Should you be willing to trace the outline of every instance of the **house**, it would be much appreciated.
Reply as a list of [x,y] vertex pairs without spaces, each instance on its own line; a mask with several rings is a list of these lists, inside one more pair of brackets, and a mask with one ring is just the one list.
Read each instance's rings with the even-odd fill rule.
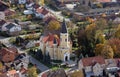
[[1,32],[2,25],[3,25],[7,22],[4,20],[0,20],[0,30]]
[[43,73],[41,77],[67,77],[66,72],[65,73],[64,69],[60,69],[52,71],[51,70],[47,72]]
[[19,70],[21,74],[21,77],[26,77],[28,72],[29,71],[25,68],[23,67],[22,66],[20,70]]
[[4,47],[0,49],[0,60],[4,62],[4,63],[13,62],[18,54],[19,54],[17,49],[14,47],[4,48]]
[[24,29],[28,29],[29,25],[31,25],[31,21],[26,21],[24,22],[18,22],[20,26],[21,24],[21,28]]
[[118,24],[120,23],[120,18],[118,17],[114,19],[113,22],[113,23]]
[[43,7],[40,7],[36,9],[35,15],[38,19],[39,18],[43,19],[48,16],[49,18],[49,16],[53,16],[54,15],[50,13],[47,9]]
[[20,35],[19,34],[21,30],[21,26],[15,23],[8,22],[6,23],[2,26],[1,31],[2,31],[9,35],[14,35],[12,36],[16,35]]
[[19,71],[13,70],[9,70],[11,71],[7,71],[7,76],[10,77],[21,77]]
[[0,12],[0,20],[5,20],[5,13],[4,12]]
[[64,4],[71,3],[79,2],[79,0],[56,0],[57,3],[63,4],[64,2]]
[[15,11],[11,9],[8,9],[4,11],[5,17],[8,17],[13,16],[17,13]]
[[102,75],[103,70],[105,66],[105,62],[104,58],[100,56],[98,56],[94,57],[84,58],[79,61],[78,68],[81,69],[79,70],[84,69],[86,74],[88,73],[92,73],[97,76]]
[[118,66],[117,65],[116,59],[105,59],[105,63],[107,68],[114,67]]
[[27,0],[18,0],[18,3],[21,4],[25,4]]
[[10,7],[7,5],[8,4],[0,0],[0,12],[2,12],[8,9]]
[[61,25],[61,32],[60,30],[59,35],[55,34],[51,34],[51,33],[44,35],[43,34],[40,38],[40,49],[41,49],[43,54],[46,55],[50,55],[50,58],[54,60],[57,60],[66,61],[70,60],[70,55],[72,52],[72,44],[68,34],[67,27],[65,20],[64,19]]

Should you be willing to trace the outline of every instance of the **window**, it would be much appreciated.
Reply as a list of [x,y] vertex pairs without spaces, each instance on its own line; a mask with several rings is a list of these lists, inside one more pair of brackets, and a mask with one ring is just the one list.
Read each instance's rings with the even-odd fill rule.
[[65,42],[67,42],[67,39],[65,39]]

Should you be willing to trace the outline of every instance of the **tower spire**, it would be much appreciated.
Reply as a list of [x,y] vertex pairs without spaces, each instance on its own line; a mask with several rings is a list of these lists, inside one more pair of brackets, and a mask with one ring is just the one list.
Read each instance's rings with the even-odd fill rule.
[[64,18],[62,24],[61,29],[61,33],[67,33],[67,28],[66,23]]

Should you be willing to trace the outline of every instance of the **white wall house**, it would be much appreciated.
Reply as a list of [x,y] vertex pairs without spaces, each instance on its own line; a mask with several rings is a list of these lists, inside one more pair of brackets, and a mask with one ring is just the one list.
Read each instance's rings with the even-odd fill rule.
[[43,18],[52,16],[54,15],[50,13],[52,12],[49,12],[46,8],[42,7],[40,7],[36,9],[35,15],[38,19],[39,18],[45,19]]
[[4,31],[8,33],[6,34],[13,35],[15,34],[16,35],[17,33],[18,35],[21,30],[21,26],[17,24],[8,22],[6,23],[2,26],[1,31]]
[[19,0],[18,3],[21,4],[25,4],[26,2],[26,0]]
[[4,12],[0,12],[0,20],[5,20],[5,13]]
[[94,75],[98,76],[102,74],[103,70],[103,69],[105,66],[105,62],[104,58],[100,56],[98,56],[94,57],[84,58],[79,61],[78,67],[80,70],[84,69],[86,73],[92,72]]

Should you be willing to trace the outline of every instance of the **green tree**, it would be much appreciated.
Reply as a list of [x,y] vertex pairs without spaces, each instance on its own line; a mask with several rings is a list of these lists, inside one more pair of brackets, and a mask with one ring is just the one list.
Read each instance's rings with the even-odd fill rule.
[[28,77],[38,77],[37,72],[37,68],[34,66],[28,69]]

